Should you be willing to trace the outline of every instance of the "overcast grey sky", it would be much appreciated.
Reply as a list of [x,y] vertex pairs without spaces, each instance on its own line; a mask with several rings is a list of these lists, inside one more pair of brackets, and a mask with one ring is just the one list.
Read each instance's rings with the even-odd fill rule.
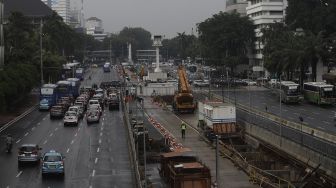
[[195,24],[203,21],[219,11],[224,11],[225,7],[225,0],[84,0],[84,13],[85,18],[93,16],[97,17],[103,20],[103,25],[106,32],[111,32],[115,33],[120,31],[124,26],[135,27],[142,27],[154,34],[165,35],[167,39],[176,36],[177,32],[184,32],[190,34],[193,27],[196,33]]

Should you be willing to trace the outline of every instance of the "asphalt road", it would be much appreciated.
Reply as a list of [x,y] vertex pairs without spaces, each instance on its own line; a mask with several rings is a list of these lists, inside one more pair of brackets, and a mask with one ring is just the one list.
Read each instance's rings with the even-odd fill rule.
[[[34,111],[30,114],[1,133],[0,158],[0,188],[10,188],[14,187],[21,188],[63,187],[72,188],[127,188],[134,187],[133,174],[131,167],[128,150],[127,138],[121,111],[109,111],[106,109],[103,113],[100,123],[88,125],[82,119],[78,127],[63,127],[63,119],[57,120],[49,120],[49,112],[44,112]],[[46,152],[52,149],[59,151],[65,156],[65,179],[57,177],[50,176],[42,180],[41,173],[41,165],[25,165],[18,168],[17,155],[17,148],[22,144],[31,143],[38,144],[42,149],[42,153]],[[87,73],[86,78],[91,74],[92,80],[85,79],[81,85],[90,85],[96,82],[98,86],[101,81],[108,81],[112,79],[120,79],[116,71],[112,70],[111,73],[103,73],[102,68],[95,68]],[[13,135],[14,141],[13,150],[11,154],[5,153],[5,138],[1,138],[9,133]]]
[[[261,89],[257,87],[251,86],[250,91],[247,86],[245,89],[229,90],[231,91],[224,90],[224,96],[229,97],[232,101],[236,100],[236,102],[247,106],[250,106],[261,111],[266,111],[266,105],[267,107],[267,112],[278,116],[290,121],[300,123],[299,117],[301,116],[303,118],[303,122],[307,125],[317,129],[329,132],[336,133],[336,128],[334,120],[334,115],[336,112],[336,106],[321,106],[309,103],[305,101],[299,104],[281,104],[281,111],[280,108],[279,97],[272,93],[271,90],[265,88]],[[216,89],[214,93],[221,96],[222,94],[221,89]]]

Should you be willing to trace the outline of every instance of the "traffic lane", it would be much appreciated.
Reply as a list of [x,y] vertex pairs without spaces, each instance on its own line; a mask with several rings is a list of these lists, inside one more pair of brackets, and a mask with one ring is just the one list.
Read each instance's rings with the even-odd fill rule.
[[93,168],[91,173],[92,181],[91,187],[134,187],[133,174],[131,166],[130,158],[129,154],[127,136],[126,129],[124,125],[122,113],[121,111],[111,111],[105,110],[100,127],[95,128],[96,133],[97,137],[93,141]]
[[[323,107],[312,104],[305,102],[297,105],[293,104],[286,104],[282,103],[281,109],[281,114],[283,118],[299,123],[300,123],[299,116],[303,117],[304,123],[316,128],[319,129],[331,131],[336,131],[334,127],[333,120],[334,122],[333,115],[335,111],[335,107]],[[266,105],[267,107],[267,111],[273,114],[280,116],[280,106],[279,101],[275,95],[269,91],[251,91],[251,96],[248,91],[237,91],[235,92],[230,92],[230,99],[234,100],[236,96],[237,102],[241,103],[247,106],[251,105],[253,107],[259,109],[257,110],[266,111]],[[216,92],[216,94],[221,95],[221,92]],[[227,96],[227,92],[225,92],[225,96]],[[236,93],[236,95],[233,94]]]
[[[35,187],[35,183],[37,183],[38,178],[40,174],[40,165],[34,165],[26,164],[19,168],[18,165],[17,156],[18,152],[17,148],[23,144],[31,143],[32,144],[37,144],[43,148],[47,144],[46,140],[48,140],[48,136],[49,138],[51,133],[52,135],[54,130],[53,128],[59,126],[58,122],[45,120],[38,126],[25,134],[27,136],[24,136],[15,142],[13,146],[13,150],[12,154],[6,156],[7,158],[5,161],[2,157],[5,155],[0,155],[0,165],[2,168],[0,171],[1,183],[0,187],[4,186],[5,187],[9,186],[11,187],[20,186]],[[45,150],[44,148],[41,152],[42,155]],[[29,184],[26,183],[29,182]]]
[[41,125],[41,123],[47,119],[49,114],[48,112],[40,112],[36,109],[31,113],[26,116],[20,120],[14,123],[6,129],[0,133],[1,142],[0,149],[2,151],[4,151],[6,147],[6,136],[10,134],[13,138],[15,142],[16,141],[23,137],[24,135],[32,129],[34,130],[36,127]]

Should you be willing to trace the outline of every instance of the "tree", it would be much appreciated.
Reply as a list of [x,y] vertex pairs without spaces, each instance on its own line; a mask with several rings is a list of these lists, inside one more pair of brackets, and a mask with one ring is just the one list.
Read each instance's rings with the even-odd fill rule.
[[231,14],[220,12],[212,17],[198,24],[199,38],[201,44],[205,51],[207,57],[216,61],[217,65],[221,65],[226,64],[229,68],[230,66],[232,73],[236,65],[240,64],[247,63],[247,57],[248,49],[253,47],[254,42],[255,38],[254,26],[251,20],[247,17],[243,17],[236,13]]

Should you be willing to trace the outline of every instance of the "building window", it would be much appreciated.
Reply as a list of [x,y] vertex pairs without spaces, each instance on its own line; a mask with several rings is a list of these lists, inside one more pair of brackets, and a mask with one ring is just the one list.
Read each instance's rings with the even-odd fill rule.
[[270,15],[283,15],[283,11],[270,11]]

